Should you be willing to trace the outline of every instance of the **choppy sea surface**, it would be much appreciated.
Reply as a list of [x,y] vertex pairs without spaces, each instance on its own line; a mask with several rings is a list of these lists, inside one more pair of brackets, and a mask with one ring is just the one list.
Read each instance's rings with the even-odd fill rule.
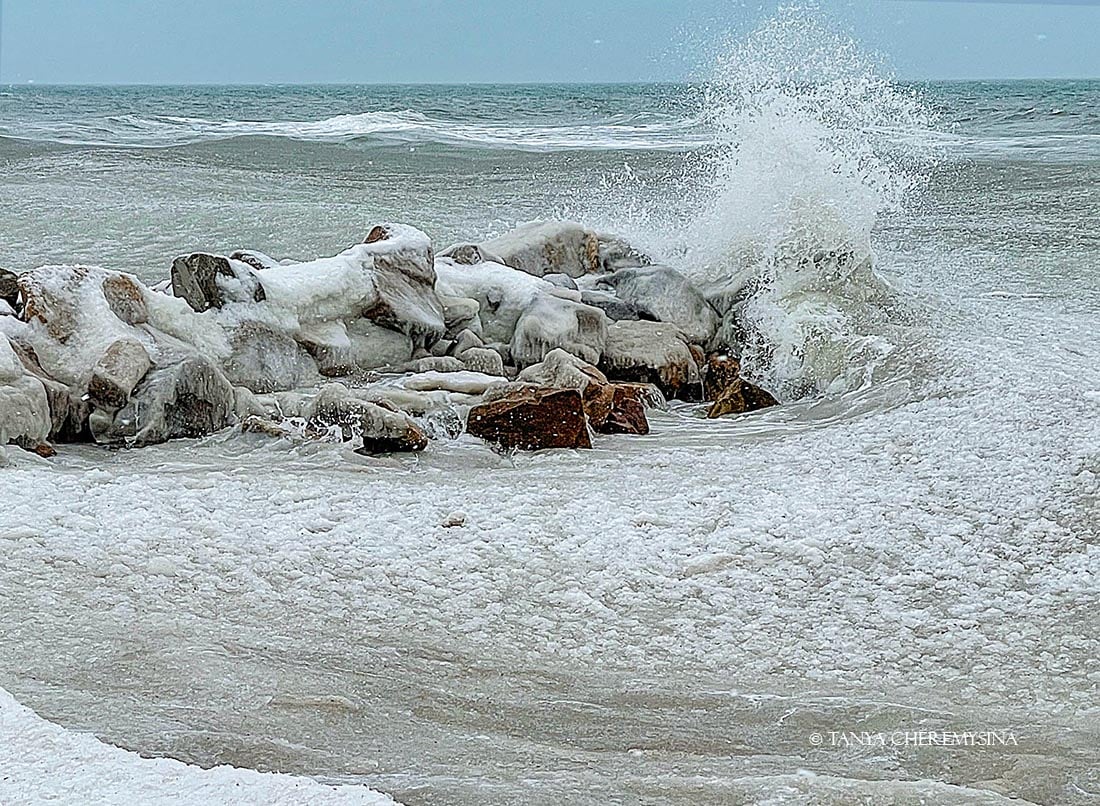
[[[415,223],[440,247],[538,218],[569,217],[623,232],[703,284],[752,281],[757,343],[746,346],[746,365],[787,404],[761,414],[711,424],[684,408],[656,415],[648,438],[605,438],[593,452],[498,456],[467,436],[413,459],[364,459],[333,445],[297,446],[232,434],[129,452],[68,448],[52,463],[14,455],[0,472],[0,685],[43,716],[140,753],[364,783],[405,803],[995,803],[1088,804],[1100,797],[1100,81],[894,84],[840,66],[816,84],[739,72],[709,85],[515,86],[0,87],[0,265],[22,271],[49,262],[90,262],[159,281],[180,252],[252,247],[281,258],[335,253],[384,219]],[[796,257],[817,247],[850,249],[874,265],[852,274],[806,268]],[[945,743],[904,738],[919,731],[997,736]],[[442,526],[458,510],[466,526]]]

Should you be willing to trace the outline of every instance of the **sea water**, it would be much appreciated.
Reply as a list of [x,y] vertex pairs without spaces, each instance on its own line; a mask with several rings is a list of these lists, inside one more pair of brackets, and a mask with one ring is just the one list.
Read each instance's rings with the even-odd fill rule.
[[647,438],[604,437],[593,451],[499,456],[467,436],[413,458],[362,458],[334,445],[298,446],[237,433],[125,452],[66,447],[51,463],[17,456],[0,473],[0,684],[47,718],[142,753],[363,783],[408,803],[997,803],[1005,796],[1043,804],[1093,803],[1100,795],[1100,158],[1100,82],[894,83],[827,38],[791,56],[790,28],[765,26],[699,84],[521,86],[0,87],[0,265],[19,271],[49,262],[92,263],[160,281],[177,253],[252,247],[281,258],[313,258],[359,241],[376,221],[409,221],[438,245],[486,237],[533,218],[572,217],[620,231],[709,288],[731,283],[750,300],[743,361],[786,405],[732,421],[706,422],[686,407],[655,415]]

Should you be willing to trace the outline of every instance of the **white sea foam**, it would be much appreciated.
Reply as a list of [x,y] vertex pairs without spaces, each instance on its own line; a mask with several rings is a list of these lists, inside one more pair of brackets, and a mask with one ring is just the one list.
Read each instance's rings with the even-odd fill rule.
[[42,121],[0,125],[0,136],[66,144],[142,148],[165,148],[251,136],[260,136],[321,143],[341,143],[369,140],[384,144],[436,144],[453,146],[545,151],[588,149],[661,150],[693,149],[710,141],[696,118],[662,114],[612,115],[599,120],[571,121],[550,125],[517,125],[496,121],[470,122],[433,117],[409,110],[336,115],[318,120],[224,120],[162,115],[145,117],[131,114],[67,121]]

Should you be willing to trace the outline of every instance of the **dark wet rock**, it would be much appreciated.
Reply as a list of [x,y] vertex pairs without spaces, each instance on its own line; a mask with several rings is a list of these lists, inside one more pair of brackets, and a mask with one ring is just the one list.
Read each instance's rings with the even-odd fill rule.
[[[194,253],[174,259],[171,269],[172,290],[175,296],[183,298],[195,312],[202,312],[211,308],[221,308],[229,301],[243,302],[248,301],[259,302],[266,299],[266,294],[253,269],[250,265],[218,255],[203,253]],[[225,289],[233,287],[232,294]]]
[[647,406],[654,398],[653,392],[655,388],[648,384],[617,383],[612,385],[613,393],[611,405],[607,415],[601,423],[593,425],[599,433],[614,434],[645,435],[649,433],[649,425],[646,413]]
[[522,386],[508,391],[502,396],[475,406],[470,410],[467,422],[468,432],[491,443],[507,449],[536,450],[548,448],[591,448],[591,441],[581,393],[575,389],[550,389],[532,386]]
[[145,347],[135,339],[125,338],[114,341],[107,349],[93,368],[87,391],[88,400],[93,407],[105,409],[117,409],[127,404],[132,392],[152,367],[152,361]]
[[653,313],[634,304],[623,300],[608,292],[595,290],[586,290],[581,293],[581,301],[604,311],[608,318],[613,321],[629,320],[634,321],[641,320],[655,321],[659,320]]
[[151,370],[130,396],[129,402],[110,418],[99,417],[93,420],[93,430],[97,442],[141,446],[158,443],[177,438],[193,438],[211,434],[230,425],[234,416],[235,402],[234,388],[219,369],[207,359],[194,355],[171,365]]
[[231,260],[235,260],[245,264],[258,271],[280,267],[281,263],[273,258],[263,253],[252,250],[236,250],[228,256]]
[[692,343],[706,344],[713,338],[718,324],[718,316],[701,291],[682,275],[672,269],[660,265],[624,269],[600,278],[598,286],[614,290],[616,297],[659,320],[677,325]]
[[641,321],[618,321],[609,326],[607,340],[599,368],[612,380],[655,384],[667,397],[691,400],[698,399],[701,393],[699,367],[686,338],[677,326],[668,323]]
[[0,301],[6,302],[14,312],[18,310],[18,302],[19,292],[18,275],[6,269],[0,268]]

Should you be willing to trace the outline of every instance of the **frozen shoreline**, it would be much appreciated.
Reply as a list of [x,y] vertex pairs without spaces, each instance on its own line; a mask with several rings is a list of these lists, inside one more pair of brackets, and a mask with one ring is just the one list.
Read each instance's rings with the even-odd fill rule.
[[37,716],[0,687],[0,801],[8,804],[53,802],[111,805],[140,803],[148,806],[222,803],[288,806],[305,803],[338,806],[383,806],[395,804],[392,798],[359,786],[327,786],[305,778],[224,767],[205,770],[170,759],[147,759],[101,742],[92,736],[68,731]]

